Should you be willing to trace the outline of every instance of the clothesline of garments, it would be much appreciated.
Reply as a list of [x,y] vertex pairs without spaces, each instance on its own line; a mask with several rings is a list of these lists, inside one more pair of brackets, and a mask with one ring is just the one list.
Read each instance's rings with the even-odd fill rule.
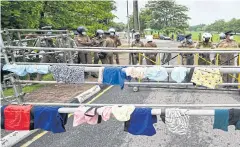
[[[158,109],[136,107],[133,105],[124,105],[120,107],[117,105],[112,106],[94,107],[80,106],[74,110],[73,121],[73,127],[89,124],[90,125],[96,125],[102,123],[111,119],[114,119],[125,124],[123,130],[133,135],[138,135],[153,136],[156,132],[154,124],[162,121],[166,126],[169,131],[175,134],[182,135],[186,134],[188,131],[190,114],[191,110],[185,109],[173,108],[165,109],[158,114]],[[7,130],[27,130],[40,129],[53,132],[54,133],[62,133],[66,131],[65,126],[67,123],[68,118],[68,114],[60,111],[61,107],[45,106],[21,105],[7,105],[1,107],[1,128]],[[217,109],[213,110],[214,120],[213,129],[220,129],[224,131],[228,131],[228,126],[233,125],[235,126],[235,130],[240,130],[240,109]]]
[[[167,68],[159,66],[155,66],[153,67],[99,67],[99,75],[98,82],[103,84],[112,85],[120,85],[121,89],[125,88],[124,87],[124,81],[126,80],[130,81],[132,78],[141,79],[147,79],[155,81],[166,81],[168,78],[170,76],[172,80],[178,83],[186,82],[190,82],[194,85],[199,85],[207,87],[213,89],[215,89],[218,85],[223,83],[222,76],[219,69],[215,68],[205,68],[201,67],[191,68],[189,73],[188,68],[184,67],[174,67],[170,75],[169,75],[167,69]],[[51,65],[27,65],[5,64],[3,69],[14,73],[20,76],[24,76],[28,73],[36,73],[43,74],[52,73],[54,78],[57,82],[72,83],[76,84],[79,83],[84,83],[84,77],[85,67],[77,66],[68,66],[64,64],[55,65],[49,66]]]

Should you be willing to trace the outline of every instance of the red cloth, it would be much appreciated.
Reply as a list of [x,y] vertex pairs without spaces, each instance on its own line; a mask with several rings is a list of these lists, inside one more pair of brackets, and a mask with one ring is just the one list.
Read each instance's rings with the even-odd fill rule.
[[9,105],[5,108],[4,112],[4,116],[5,118],[4,122],[5,126],[5,130],[29,130],[30,128],[30,111],[32,107],[32,105]]

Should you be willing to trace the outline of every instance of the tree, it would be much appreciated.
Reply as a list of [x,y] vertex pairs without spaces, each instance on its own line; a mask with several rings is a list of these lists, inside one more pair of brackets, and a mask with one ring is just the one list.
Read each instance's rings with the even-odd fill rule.
[[188,28],[188,24],[187,22],[190,17],[188,17],[186,13],[188,10],[189,9],[185,6],[176,4],[174,0],[170,0],[166,1],[148,1],[148,4],[145,6],[152,12],[151,17],[152,15],[152,19],[150,23],[150,27],[156,29],[163,29],[167,27],[172,27],[184,30]]
[[25,28],[38,28],[39,24],[40,15],[39,15],[43,8],[42,2],[26,1],[2,1],[1,4],[1,24],[2,28],[18,28],[16,29]]
[[110,0],[111,1],[5,1],[1,2],[1,17],[2,19],[1,24],[3,28],[19,28],[23,29],[30,28],[40,28],[46,25],[51,25],[54,29],[58,29],[64,27],[70,29],[75,29],[79,26],[86,26],[90,33],[94,33],[96,29],[108,29],[113,23],[113,18],[116,16],[111,12],[116,9],[114,1]]
[[235,32],[235,34],[238,32],[240,32],[240,19],[236,19],[235,18],[231,19],[228,23],[227,21],[227,28]]
[[112,27],[115,28],[116,31],[119,32],[124,31],[126,27],[126,24],[125,24],[121,22],[118,23],[114,22],[113,21]]

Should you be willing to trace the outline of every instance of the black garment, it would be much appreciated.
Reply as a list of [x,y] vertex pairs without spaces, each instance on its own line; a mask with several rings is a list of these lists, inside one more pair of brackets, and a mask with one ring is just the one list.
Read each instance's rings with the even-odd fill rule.
[[234,125],[236,130],[240,130],[240,109],[230,109],[229,112],[229,125]]

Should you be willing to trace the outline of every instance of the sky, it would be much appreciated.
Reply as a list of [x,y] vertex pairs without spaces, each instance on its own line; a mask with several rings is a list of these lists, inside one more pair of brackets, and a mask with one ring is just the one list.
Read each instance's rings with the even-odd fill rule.
[[[223,19],[227,21],[228,21],[233,18],[237,18],[240,19],[240,0],[176,0],[177,3],[180,4],[187,6],[189,8],[188,15],[188,16],[192,18],[189,21],[190,26],[194,25],[203,24],[210,24],[219,19]],[[126,0],[114,0],[116,1],[117,11],[112,12],[119,18],[114,19],[117,22],[122,22],[127,23],[127,4]],[[147,0],[138,0],[139,9],[144,8],[144,7],[147,2]],[[133,7],[132,2],[133,4],[133,0],[129,0],[129,14],[132,14]]]

